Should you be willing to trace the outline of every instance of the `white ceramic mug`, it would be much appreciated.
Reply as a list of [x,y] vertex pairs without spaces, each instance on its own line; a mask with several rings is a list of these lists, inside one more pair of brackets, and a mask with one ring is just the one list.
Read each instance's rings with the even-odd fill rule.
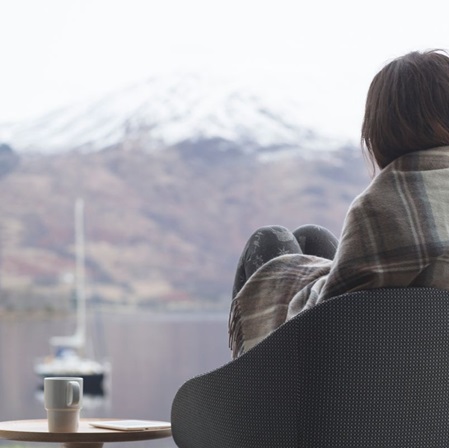
[[83,379],[76,377],[50,377],[44,379],[44,404],[47,411],[48,428],[50,432],[75,432],[78,430],[80,411],[82,407],[83,383]]

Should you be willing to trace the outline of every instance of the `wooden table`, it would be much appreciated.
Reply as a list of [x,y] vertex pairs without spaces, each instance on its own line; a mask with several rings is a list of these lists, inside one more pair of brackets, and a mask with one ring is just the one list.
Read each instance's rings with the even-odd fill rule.
[[101,448],[105,442],[123,442],[138,441],[162,438],[171,436],[171,428],[126,431],[96,428],[89,425],[89,422],[105,420],[112,420],[110,419],[81,419],[80,422],[78,432],[70,433],[52,433],[48,431],[48,424],[46,419],[30,420],[10,421],[0,422],[0,438],[18,441],[35,442],[45,442],[60,443],[66,448]]

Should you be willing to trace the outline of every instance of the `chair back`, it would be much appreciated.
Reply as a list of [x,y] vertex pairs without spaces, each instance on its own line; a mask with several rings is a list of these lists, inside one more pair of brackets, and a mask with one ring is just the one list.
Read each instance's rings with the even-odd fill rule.
[[172,427],[174,440],[180,448],[291,448],[374,448],[449,447],[449,292],[428,288],[383,288],[345,294],[322,303],[292,319],[243,356],[213,371],[187,381],[179,390],[172,405]]

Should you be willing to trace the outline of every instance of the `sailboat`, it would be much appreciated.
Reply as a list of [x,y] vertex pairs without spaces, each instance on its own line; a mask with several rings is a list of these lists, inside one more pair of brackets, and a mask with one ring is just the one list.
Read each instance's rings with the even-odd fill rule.
[[84,378],[84,393],[102,394],[104,378],[107,370],[107,365],[96,360],[85,356],[86,340],[86,298],[84,286],[85,276],[84,221],[84,201],[79,198],[75,204],[75,235],[76,257],[75,273],[76,289],[76,328],[74,334],[69,336],[59,336],[51,337],[49,341],[52,351],[51,356],[37,361],[34,368],[36,374],[41,378],[61,376],[75,376]]

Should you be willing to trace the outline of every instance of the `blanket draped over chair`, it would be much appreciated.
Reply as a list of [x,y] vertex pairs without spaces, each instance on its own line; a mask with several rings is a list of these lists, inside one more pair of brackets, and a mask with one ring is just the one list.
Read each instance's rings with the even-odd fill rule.
[[449,147],[440,147],[408,154],[395,160],[378,174],[364,192],[353,201],[346,216],[336,256],[332,261],[314,256],[301,254],[282,255],[268,262],[255,272],[232,301],[229,322],[230,345],[235,357],[248,350],[290,318],[322,301],[346,292],[383,287],[427,286],[449,290],[449,193]]

